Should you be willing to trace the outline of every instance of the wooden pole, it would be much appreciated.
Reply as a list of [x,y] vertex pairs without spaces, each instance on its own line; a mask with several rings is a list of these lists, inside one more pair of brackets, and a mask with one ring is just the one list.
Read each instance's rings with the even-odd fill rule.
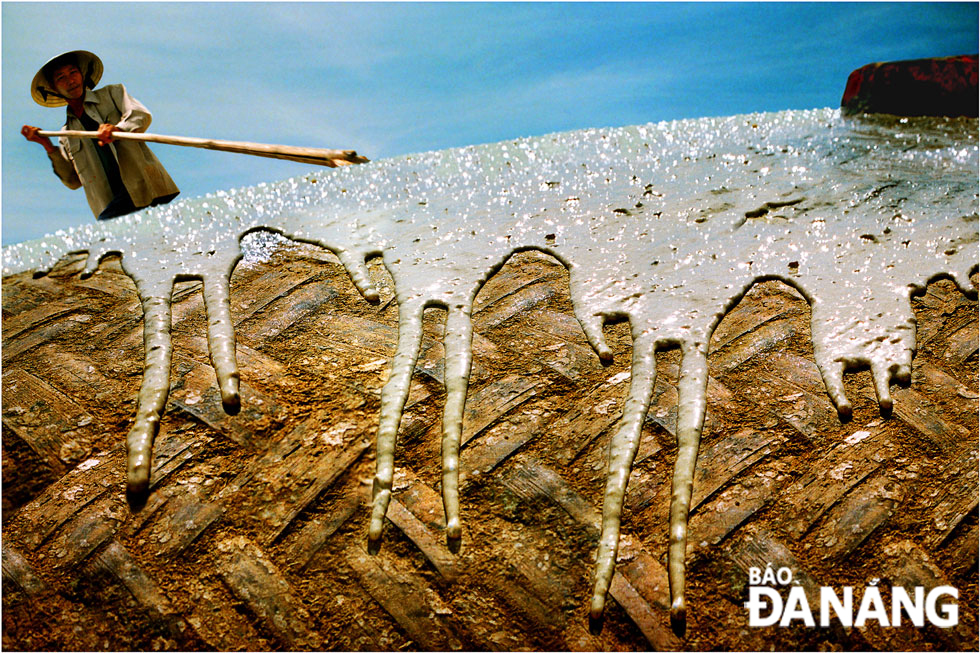
[[[247,154],[264,157],[282,159],[331,167],[364,163],[369,161],[366,157],[360,156],[353,150],[339,150],[277,145],[187,137],[172,136],[120,131],[116,131],[112,133],[113,140],[131,140],[192,147]],[[48,137],[97,138],[98,132],[69,130],[61,131],[39,131],[38,135]]]

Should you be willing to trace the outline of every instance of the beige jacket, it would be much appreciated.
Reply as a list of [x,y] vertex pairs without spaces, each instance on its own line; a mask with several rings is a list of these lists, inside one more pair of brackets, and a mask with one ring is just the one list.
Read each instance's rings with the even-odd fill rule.
[[[84,187],[89,206],[97,217],[113,197],[102,165],[94,148],[98,146],[96,140],[61,137],[59,141],[60,147],[49,154],[55,173],[67,187],[74,189]],[[122,180],[136,207],[140,208],[150,205],[156,198],[176,194],[179,190],[160,162],[142,141],[116,141],[108,145],[118,161]],[[99,124],[107,123],[116,125],[121,131],[144,132],[151,123],[151,115],[145,107],[127,93],[123,85],[115,84],[96,90],[87,89],[84,100],[84,111]],[[68,110],[65,130],[84,130],[81,121]]]

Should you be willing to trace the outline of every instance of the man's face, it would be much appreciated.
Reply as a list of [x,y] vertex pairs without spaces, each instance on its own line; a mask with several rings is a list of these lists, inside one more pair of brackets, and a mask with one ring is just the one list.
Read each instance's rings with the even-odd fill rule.
[[55,69],[52,74],[51,81],[54,86],[56,91],[61,95],[69,99],[76,99],[82,96],[85,90],[82,76],[80,71],[75,64],[65,64]]

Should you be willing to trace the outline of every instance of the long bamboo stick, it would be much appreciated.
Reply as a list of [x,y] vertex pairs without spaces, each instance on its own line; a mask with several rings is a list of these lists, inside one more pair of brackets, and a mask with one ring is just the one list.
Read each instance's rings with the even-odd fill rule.
[[[368,162],[367,158],[359,155],[353,150],[326,149],[232,141],[120,131],[114,131],[112,137],[116,140],[131,140],[192,147],[260,156],[334,167]],[[59,131],[39,131],[38,135],[48,137],[97,138],[98,132],[69,130]]]

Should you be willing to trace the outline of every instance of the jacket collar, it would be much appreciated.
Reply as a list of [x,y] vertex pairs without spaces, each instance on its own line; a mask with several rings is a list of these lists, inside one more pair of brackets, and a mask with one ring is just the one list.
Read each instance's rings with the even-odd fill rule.
[[[86,88],[84,97],[83,98],[83,105],[98,104],[100,100],[92,88]],[[78,119],[72,112],[70,107],[66,107],[67,118],[69,121],[73,119],[78,120]]]

